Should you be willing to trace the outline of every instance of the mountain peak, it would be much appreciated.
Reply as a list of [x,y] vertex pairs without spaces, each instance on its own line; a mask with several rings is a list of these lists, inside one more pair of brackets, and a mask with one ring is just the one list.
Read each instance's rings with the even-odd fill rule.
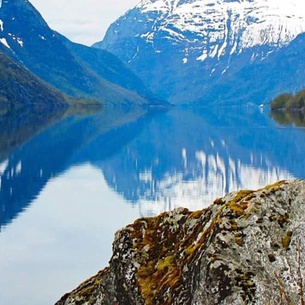
[[0,37],[1,41],[6,47],[14,52],[15,47],[19,48],[24,46],[27,41],[32,41],[34,36],[39,37],[39,39],[46,40],[45,36],[52,37],[54,32],[50,30],[47,24],[43,19],[39,12],[35,9],[29,1],[25,0],[4,0],[6,1],[0,0]]
[[163,104],[163,102],[159,102],[147,88],[143,84],[138,77],[131,72],[119,59],[108,52],[91,48],[73,43],[58,33],[51,29],[39,13],[29,1],[25,0],[1,0],[0,15],[0,48],[5,53],[25,67],[35,75],[56,88],[73,97],[78,97],[93,98],[104,103],[109,103],[113,104],[117,103],[144,104]]
[[[263,45],[267,45],[273,48],[281,47],[289,43],[299,34],[305,31],[305,14],[302,8],[303,4],[300,0],[293,0],[286,3],[273,0],[219,0],[215,1],[197,0],[143,0],[136,8],[141,12],[142,16],[137,22],[151,22],[149,26],[142,28],[146,31],[141,33],[141,37],[150,43],[154,43],[157,32],[164,32],[163,38],[171,41],[172,44],[185,44],[184,52],[186,56],[191,51],[197,50],[196,59],[201,60],[218,57],[226,54],[239,53],[246,49]],[[192,33],[191,37],[188,33]]]
[[[284,1],[272,0],[142,0],[136,7],[130,10],[110,26],[103,41],[95,46],[112,52],[132,68],[135,73],[139,75],[147,86],[161,97],[167,99],[173,103],[190,103],[195,102],[205,103],[206,99],[214,103],[215,96],[222,103],[226,100],[231,100],[235,102],[237,97],[232,95],[238,82],[241,88],[249,85],[257,103],[261,103],[279,94],[278,87],[275,81],[275,72],[265,68],[261,71],[261,67],[253,68],[270,60],[274,69],[281,70],[282,75],[285,56],[276,64],[278,51],[283,53],[299,35],[305,32],[305,14],[303,1],[299,0]],[[255,73],[260,80],[257,90],[252,89],[254,82],[253,77]],[[239,89],[239,94],[243,100],[247,97],[251,100],[248,88],[243,94]],[[288,89],[287,78],[282,77],[281,88]],[[269,85],[261,78],[263,74],[271,77]],[[297,83],[290,90],[295,90],[305,84]],[[262,94],[263,101],[258,101],[258,91]],[[236,82],[232,82],[233,74],[237,77]],[[297,66],[302,65],[302,61],[296,61]],[[297,49],[293,54],[298,54],[302,51]],[[261,84],[270,91],[263,90]],[[291,65],[291,61],[287,60],[287,64]],[[249,72],[248,68],[254,69]],[[303,79],[300,74],[298,78]]]

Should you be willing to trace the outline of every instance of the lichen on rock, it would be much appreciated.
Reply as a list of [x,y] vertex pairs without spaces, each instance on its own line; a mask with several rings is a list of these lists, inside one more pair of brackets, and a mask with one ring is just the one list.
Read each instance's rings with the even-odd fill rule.
[[55,305],[89,305],[140,304],[151,305],[160,304],[164,305],[175,304],[204,304],[208,305],[219,304],[235,305],[244,304],[305,304],[305,183],[302,179],[291,181],[281,181],[256,191],[245,190],[231,193],[222,198],[216,199],[212,205],[204,210],[192,212],[182,207],[155,217],[141,218],[116,233],[113,245],[113,255],[107,268],[82,284],[72,292],[65,295]]

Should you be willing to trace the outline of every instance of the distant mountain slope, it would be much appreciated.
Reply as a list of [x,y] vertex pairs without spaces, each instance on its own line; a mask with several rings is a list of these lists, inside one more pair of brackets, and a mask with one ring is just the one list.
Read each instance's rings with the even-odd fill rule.
[[[132,102],[145,105],[152,96],[131,72],[115,57],[104,51],[98,52],[94,50],[90,54],[90,49],[80,45],[76,45],[66,40],[59,34],[50,29],[37,10],[27,0],[15,0],[13,1],[1,1],[0,10],[0,43],[6,47],[7,54],[16,58],[31,71],[45,81],[66,93],[73,96],[83,96],[96,98],[106,103],[110,102],[112,103],[124,101]],[[98,66],[93,65],[91,61],[97,59]],[[115,78],[114,75],[122,77]]]
[[153,93],[145,87],[141,79],[134,74],[122,61],[112,54],[106,51],[88,47],[80,44],[73,43],[63,36],[57,34],[66,47],[70,50],[79,63],[87,67],[92,71],[98,75],[98,77],[102,77],[106,79],[110,82],[117,85],[122,87],[128,90],[137,92],[143,96],[150,99],[152,101],[156,99],[153,95]]
[[[286,57],[284,63],[277,52],[283,48],[288,48],[293,40],[300,34],[305,31],[305,14],[302,0],[296,0],[281,2],[274,0],[210,0],[142,0],[136,7],[130,10],[110,26],[103,41],[93,46],[105,49],[116,55],[127,64],[133,71],[139,75],[147,86],[161,97],[169,99],[172,103],[187,103],[196,101],[202,104],[213,102],[235,102],[237,90],[243,97],[243,102],[253,100],[253,96],[259,97],[255,102],[260,103],[280,93],[279,88],[285,86],[286,77],[283,72],[282,77],[277,77],[278,84],[271,80],[265,82],[263,89],[257,86],[253,89],[243,88],[244,77],[255,85],[256,80],[260,84],[264,82],[264,77],[274,72],[263,62],[274,62],[276,57],[280,66],[287,65],[291,71],[296,67],[289,66],[291,60]],[[303,87],[305,83],[298,73],[295,78],[302,80],[287,88],[292,91],[295,87]],[[255,71],[262,65],[265,69],[261,75]],[[292,55],[299,50],[291,48],[288,52]],[[297,59],[300,63],[303,58]]]
[[0,103],[26,105],[33,105],[35,104],[53,106],[61,106],[69,104],[71,102],[69,98],[57,90],[54,89],[44,83],[18,63],[13,60],[0,49]]
[[233,67],[220,77],[213,77],[203,86],[198,85],[201,79],[197,78],[198,83],[193,88],[193,92],[198,95],[194,103],[201,105],[204,103],[233,104],[243,104],[247,103],[262,104],[268,104],[270,100],[274,98],[282,92],[296,92],[305,87],[305,76],[304,72],[305,66],[305,34],[301,34],[289,44],[275,51],[263,60],[258,60],[244,65],[241,56],[232,58],[231,63]]

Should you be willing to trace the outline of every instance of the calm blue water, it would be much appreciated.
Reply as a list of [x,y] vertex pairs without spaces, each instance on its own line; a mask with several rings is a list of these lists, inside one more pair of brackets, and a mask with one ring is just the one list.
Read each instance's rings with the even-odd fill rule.
[[82,281],[107,265],[111,255],[111,245],[115,231],[142,216],[154,215],[162,211],[182,206],[192,209],[200,209],[210,204],[217,197],[241,188],[258,188],[278,180],[305,176],[305,130],[290,125],[282,126],[269,118],[269,113],[256,108],[217,108],[183,109],[175,107],[169,110],[149,113],[141,109],[107,109],[100,113],[74,114],[59,110],[46,113],[32,110],[2,110],[0,117],[0,304],[17,305],[30,305],[53,304],[65,293],[74,288]]

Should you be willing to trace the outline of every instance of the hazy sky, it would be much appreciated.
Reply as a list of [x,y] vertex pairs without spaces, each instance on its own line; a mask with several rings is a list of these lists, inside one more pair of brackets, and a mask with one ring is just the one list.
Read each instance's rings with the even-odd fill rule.
[[72,1],[52,0],[29,0],[42,15],[51,28],[61,33],[73,41],[89,45],[102,39],[109,25],[122,15],[129,9],[133,8],[141,0],[76,0]]

